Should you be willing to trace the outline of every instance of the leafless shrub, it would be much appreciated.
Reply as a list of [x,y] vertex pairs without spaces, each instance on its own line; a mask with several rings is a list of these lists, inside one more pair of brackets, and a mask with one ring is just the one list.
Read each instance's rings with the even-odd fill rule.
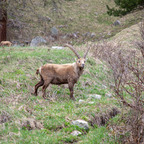
[[143,55],[144,33],[143,26],[141,26],[141,31],[142,41],[138,45],[141,52],[142,56],[137,54],[137,50],[133,50],[129,51],[121,50],[119,45],[114,45],[106,43],[101,44],[97,45],[94,54],[95,56],[103,60],[107,63],[109,67],[112,71],[111,75],[109,72],[108,77],[112,78],[113,85],[113,89],[115,93],[116,96],[126,108],[130,109],[131,114],[129,114],[129,120],[124,124],[130,126],[130,127],[127,132],[129,132],[130,136],[127,140],[130,143],[139,143],[143,141],[144,129],[144,124],[143,120],[144,114],[144,59]]

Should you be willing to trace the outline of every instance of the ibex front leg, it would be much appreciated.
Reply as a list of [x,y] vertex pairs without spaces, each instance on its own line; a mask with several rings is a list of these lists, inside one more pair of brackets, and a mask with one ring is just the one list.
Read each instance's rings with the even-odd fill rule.
[[70,82],[68,84],[70,92],[70,98],[73,100],[75,100],[75,96],[74,98],[73,93],[74,83]]

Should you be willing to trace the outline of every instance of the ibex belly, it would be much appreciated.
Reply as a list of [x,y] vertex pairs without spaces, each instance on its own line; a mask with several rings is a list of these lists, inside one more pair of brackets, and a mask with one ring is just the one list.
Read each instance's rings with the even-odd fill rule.
[[55,77],[51,82],[51,84],[59,85],[63,84],[67,84],[69,82],[67,81],[69,80],[65,79],[59,77]]

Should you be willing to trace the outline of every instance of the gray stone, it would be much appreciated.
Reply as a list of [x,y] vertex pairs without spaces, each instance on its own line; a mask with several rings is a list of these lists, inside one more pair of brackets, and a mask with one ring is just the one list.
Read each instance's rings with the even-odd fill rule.
[[101,99],[101,95],[95,94],[91,94],[87,96],[89,96],[89,97],[97,99]]
[[95,32],[91,33],[91,38],[95,37],[97,35],[94,33]]
[[108,97],[112,97],[112,94],[110,93],[106,93],[105,96]]
[[114,23],[115,26],[121,25],[121,22],[118,20],[117,19]]
[[52,46],[52,49],[63,49],[65,47],[57,46]]
[[77,33],[73,33],[72,36],[74,38],[78,38],[78,31]]
[[79,103],[81,103],[85,102],[85,101],[81,99],[80,98]]
[[98,16],[98,12],[93,13],[97,16]]
[[67,39],[67,35],[66,35],[61,38],[63,39]]
[[87,102],[90,104],[94,104],[94,102],[90,101],[91,102]]
[[82,35],[85,37],[90,37],[91,36],[90,32],[88,32]]
[[58,32],[59,33],[57,28],[56,27],[52,27],[51,30],[52,35],[57,36],[58,36]]
[[13,47],[19,47],[21,45],[15,44],[14,43]]
[[52,41],[56,41],[54,40],[56,39],[51,36],[49,36],[49,40]]
[[45,39],[40,36],[38,36],[33,39],[32,40],[30,44],[30,46],[34,47],[32,46],[38,46],[46,44],[47,42]]
[[82,133],[76,130],[71,133],[73,136],[77,136],[82,134]]
[[74,120],[76,121],[72,121],[72,125],[77,125],[78,127],[86,129],[86,130],[90,128],[89,127],[88,122],[87,122],[83,120]]

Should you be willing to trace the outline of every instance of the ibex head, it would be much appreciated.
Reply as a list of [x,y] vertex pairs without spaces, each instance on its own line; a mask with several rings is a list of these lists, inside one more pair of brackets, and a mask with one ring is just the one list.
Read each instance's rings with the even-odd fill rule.
[[80,68],[84,68],[86,60],[86,57],[90,48],[89,46],[83,57],[79,57],[81,56],[77,53],[77,51],[73,48],[74,47],[68,44],[65,44],[65,46],[70,48],[75,54],[78,58],[78,60],[76,62],[78,67]]

